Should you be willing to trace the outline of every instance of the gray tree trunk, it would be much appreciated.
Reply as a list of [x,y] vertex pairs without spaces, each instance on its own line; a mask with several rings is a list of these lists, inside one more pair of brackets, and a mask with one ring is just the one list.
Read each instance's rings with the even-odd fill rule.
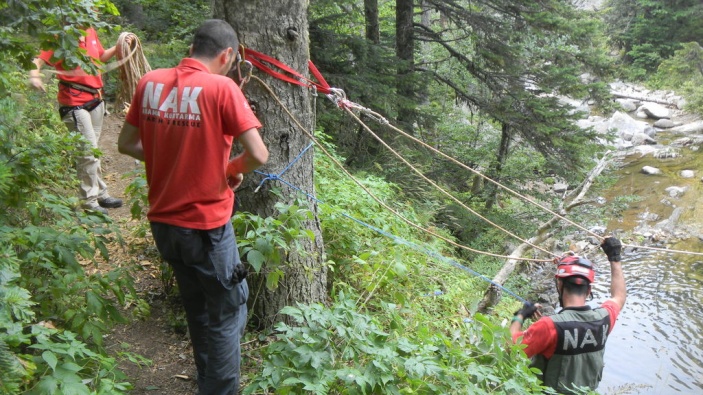
[[[304,75],[308,75],[309,44],[307,12],[308,0],[213,0],[213,16],[228,21],[237,32],[241,43],[247,47],[278,59]],[[299,302],[305,304],[324,301],[327,295],[327,271],[324,263],[324,253],[317,204],[313,202],[311,207],[315,217],[304,224],[305,228],[315,232],[315,241],[302,240],[303,251],[293,251],[284,257],[284,276],[275,290],[268,290],[266,286],[266,267],[257,275],[250,276],[250,321],[261,328],[268,327],[285,318],[278,315],[283,307]],[[261,171],[270,174],[278,174],[301,153],[311,141],[296,125],[274,98],[255,81],[251,81],[243,89],[263,126],[260,132],[270,152],[269,161]],[[277,215],[274,204],[280,201],[289,204],[294,202],[297,192],[284,184],[268,180],[258,191],[254,192],[264,177],[258,174],[252,174],[245,177],[245,181],[237,196],[242,210],[256,213],[263,217]],[[255,70],[255,75],[265,81],[280,99],[285,107],[311,132],[314,128],[313,97],[308,89],[272,78]],[[288,170],[280,178],[306,192],[314,195],[313,168],[313,150],[310,149]],[[283,198],[269,192],[273,186],[282,188]]]
[[[503,122],[501,130],[501,139],[499,148],[494,166],[493,166],[491,178],[497,182],[501,182],[503,167],[509,155],[510,143],[512,139],[512,133],[511,126]],[[497,201],[498,193],[498,188],[492,183],[486,186],[488,187],[485,207],[488,211],[494,206]]]
[[365,20],[365,35],[368,40],[375,44],[380,44],[380,28],[379,19],[378,0],[364,0]]
[[413,34],[414,0],[396,0],[396,55],[400,61],[397,70],[398,77],[397,92],[399,97],[407,99],[401,101],[399,105],[398,118],[399,122],[407,130],[411,130],[414,121],[415,91],[413,79],[415,67],[414,60],[414,38]]

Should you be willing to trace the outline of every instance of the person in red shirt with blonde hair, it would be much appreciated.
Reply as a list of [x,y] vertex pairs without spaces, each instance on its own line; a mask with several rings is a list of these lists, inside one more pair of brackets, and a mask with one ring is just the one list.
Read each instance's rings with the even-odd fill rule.
[[[186,313],[196,366],[199,393],[203,395],[236,395],[239,387],[240,361],[240,340],[246,323],[248,290],[245,268],[240,261],[231,221],[234,198],[233,190],[242,182],[243,174],[253,171],[268,160],[268,151],[258,131],[261,126],[236,83],[227,75],[237,58],[238,39],[232,27],[225,21],[212,19],[204,22],[195,33],[189,58],[184,58],[176,68],[154,70],[144,75],[139,82],[118,140],[119,151],[145,162],[150,207],[147,214],[159,253],[173,268]],[[235,138],[241,143],[244,151],[230,160],[230,151]]]
[[[43,67],[47,65],[56,68],[59,84],[57,97],[60,115],[69,130],[79,132],[86,140],[86,155],[77,159],[76,166],[80,186],[79,191],[82,207],[87,210],[107,214],[107,208],[117,208],[122,206],[122,200],[110,196],[107,186],[102,177],[100,159],[88,152],[97,148],[101,133],[105,111],[105,106],[102,95],[103,82],[101,74],[91,75],[78,67],[71,70],[67,70],[62,59],[55,59],[53,50],[40,51],[42,52],[33,60],[37,68],[30,71],[30,84],[36,89],[46,91],[40,72]],[[106,62],[116,55],[116,46],[104,50],[95,30],[87,27],[79,40],[79,48],[85,50],[87,56],[96,61]]]

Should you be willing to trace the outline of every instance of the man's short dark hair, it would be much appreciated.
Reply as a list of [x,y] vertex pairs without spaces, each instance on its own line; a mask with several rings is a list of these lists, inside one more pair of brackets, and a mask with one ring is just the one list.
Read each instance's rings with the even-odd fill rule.
[[239,42],[236,33],[230,24],[223,20],[215,19],[210,19],[203,22],[196,31],[193,38],[191,56],[196,57],[201,57],[211,59],[215,57],[221,52],[230,47],[237,51],[239,46]]
[[571,281],[570,282],[568,278],[563,280],[563,289],[570,294],[581,296],[588,296],[588,290],[589,284],[587,281],[580,284]]

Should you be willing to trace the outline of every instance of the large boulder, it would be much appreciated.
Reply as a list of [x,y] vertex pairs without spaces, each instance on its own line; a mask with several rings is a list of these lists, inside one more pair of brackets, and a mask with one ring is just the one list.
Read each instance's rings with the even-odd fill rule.
[[669,119],[659,119],[652,125],[655,127],[663,129],[668,129],[673,127],[677,125],[674,122]]
[[688,134],[703,133],[703,120],[699,120],[694,122],[675,127],[668,130],[672,133],[684,134]]
[[665,192],[670,196],[668,197],[677,198],[678,198],[682,196],[685,193],[686,189],[685,187],[672,186],[665,188]]
[[633,136],[632,137],[630,141],[632,142],[633,146],[646,145],[653,145],[657,144],[657,141],[645,133],[638,133]]
[[671,113],[669,109],[659,104],[650,102],[644,102],[637,111],[639,112],[641,111],[645,113],[649,118],[656,119],[667,119],[671,117]]
[[641,171],[643,173],[649,175],[657,175],[662,174],[662,171],[660,169],[650,166],[644,166]]
[[650,125],[646,122],[636,120],[623,112],[617,111],[613,115],[607,122],[607,126],[609,130],[612,129],[616,131],[619,137],[626,141],[630,141],[633,136],[644,133]]
[[690,170],[686,169],[680,171],[680,176],[683,178],[694,178],[695,176],[695,172],[694,170]]
[[619,98],[621,99],[616,99],[616,101],[624,111],[628,112],[633,112],[637,110],[637,106],[634,100],[623,98]]

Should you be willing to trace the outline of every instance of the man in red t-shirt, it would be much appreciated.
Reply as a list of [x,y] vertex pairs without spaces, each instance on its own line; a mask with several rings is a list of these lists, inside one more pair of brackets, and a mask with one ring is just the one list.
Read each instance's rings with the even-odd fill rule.
[[[155,241],[161,255],[173,267],[186,313],[198,373],[197,378],[200,394],[236,394],[239,386],[240,340],[246,322],[248,290],[230,220],[234,201],[233,190],[242,182],[242,174],[253,171],[268,160],[268,151],[258,131],[261,126],[236,83],[226,75],[235,61],[239,44],[235,32],[228,23],[220,20],[207,20],[196,31],[191,48],[191,57],[183,59],[176,68],[149,71],[139,82],[118,141],[119,151],[145,162],[150,207],[147,214]],[[245,148],[242,153],[228,160],[234,138]]]
[[[56,69],[59,82],[57,98],[60,106],[59,111],[63,121],[70,130],[80,132],[87,142],[85,149],[89,152],[86,156],[78,158],[76,164],[80,187],[79,191],[83,209],[90,210],[107,214],[106,208],[116,208],[122,206],[122,200],[109,195],[106,184],[102,178],[100,162],[90,151],[97,148],[102,128],[105,110],[102,95],[103,82],[100,74],[90,75],[78,67],[72,70],[65,70],[63,60],[54,58],[54,51],[50,50],[41,52],[34,62],[37,68],[30,71],[30,83],[36,89],[46,92],[40,73],[41,67],[48,65]],[[105,50],[100,42],[96,31],[92,28],[88,28],[79,40],[79,47],[84,50],[91,59],[106,62],[116,54],[116,46]]]
[[[583,257],[569,255],[557,260],[557,269],[556,278],[560,304],[563,308],[559,313],[548,317],[542,317],[537,304],[526,303],[515,315],[511,323],[510,330],[514,342],[527,345],[524,350],[528,357],[533,358],[533,366],[539,368],[542,373],[541,378],[545,385],[560,393],[572,393],[581,388],[596,389],[602,377],[603,359],[606,341],[626,300],[626,287],[620,259],[621,243],[617,238],[606,237],[601,245],[608,258],[611,268],[611,297],[598,308],[592,309],[586,304],[595,276],[592,263]],[[523,332],[521,328],[524,320],[533,317],[539,319]]]

